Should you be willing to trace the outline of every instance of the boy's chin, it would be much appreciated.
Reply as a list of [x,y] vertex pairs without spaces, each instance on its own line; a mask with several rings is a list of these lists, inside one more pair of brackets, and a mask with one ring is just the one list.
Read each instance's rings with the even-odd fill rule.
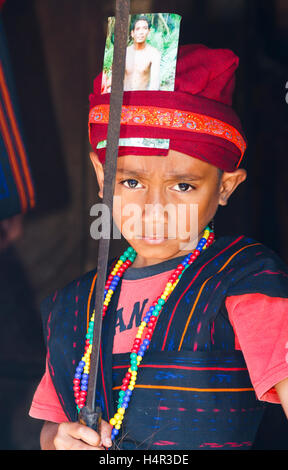
[[182,248],[182,243],[178,241],[165,238],[154,238],[147,237],[139,239],[128,240],[128,243],[132,246],[139,256],[147,259],[151,258],[155,259],[159,259],[159,261],[164,260],[178,256],[181,256]]

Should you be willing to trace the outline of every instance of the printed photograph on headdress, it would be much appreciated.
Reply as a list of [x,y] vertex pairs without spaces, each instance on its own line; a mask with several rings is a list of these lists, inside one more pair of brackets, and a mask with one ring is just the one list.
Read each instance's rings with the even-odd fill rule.
[[[124,81],[124,91],[151,90],[173,91],[175,83],[176,65],[178,49],[181,17],[177,14],[163,13],[144,14],[130,15],[129,30],[129,34],[127,42],[126,61]],[[115,17],[109,17],[108,21],[107,34],[105,48],[101,93],[110,93],[112,84],[112,70],[114,46],[114,39]]]

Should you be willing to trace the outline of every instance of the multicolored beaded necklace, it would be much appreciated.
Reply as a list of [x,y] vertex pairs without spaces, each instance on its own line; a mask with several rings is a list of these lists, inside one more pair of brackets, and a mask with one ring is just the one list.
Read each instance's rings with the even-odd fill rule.
[[[149,347],[157,321],[163,307],[179,282],[186,269],[196,260],[203,250],[209,247],[214,242],[214,232],[208,225],[204,232],[204,236],[200,240],[196,248],[189,254],[184,259],[177,267],[175,271],[171,274],[169,279],[162,294],[155,300],[146,313],[138,329],[130,354],[130,365],[126,374],[122,382],[118,400],[117,411],[114,416],[110,421],[112,428],[111,439],[114,440],[121,428],[123,419],[136,383],[138,368],[146,351]],[[73,387],[75,400],[78,412],[85,406],[88,386],[90,367],[90,358],[92,351],[94,320],[95,311],[94,311],[89,322],[88,331],[86,335],[86,344],[84,354],[77,367],[73,382]],[[103,308],[103,317],[105,316],[110,302],[120,280],[126,270],[134,261],[137,255],[133,248],[129,247],[119,259],[112,269],[105,286]],[[147,329],[143,342],[142,337],[145,329]]]

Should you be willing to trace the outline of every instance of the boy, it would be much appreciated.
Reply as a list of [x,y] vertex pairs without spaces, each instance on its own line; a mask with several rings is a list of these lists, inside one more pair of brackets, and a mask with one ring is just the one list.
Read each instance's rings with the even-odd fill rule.
[[[230,196],[246,178],[246,171],[239,167],[246,145],[239,120],[231,108],[235,72],[239,59],[229,50],[213,50],[201,45],[182,46],[179,51],[174,92],[124,92],[120,146],[114,195],[120,197],[121,205],[113,214],[115,222],[131,246],[119,260],[112,263],[107,281],[96,401],[104,412],[100,435],[76,422],[78,411],[84,405],[89,375],[89,360],[91,335],[93,295],[97,275],[96,271],[88,273],[44,301],[42,310],[47,342],[47,370],[36,392],[30,412],[31,416],[46,420],[41,433],[42,449],[85,449],[98,450],[111,446],[111,437],[118,449],[248,449],[252,446],[267,401],[281,404],[288,416],[288,365],[286,360],[288,329],[287,325],[288,269],[276,254],[258,242],[244,236],[216,237],[209,226],[219,205],[225,206]],[[94,83],[94,94],[90,96],[89,133],[93,151],[90,156],[94,167],[102,197],[105,148],[98,144],[106,138],[110,95],[100,95],[101,76]],[[133,146],[135,136],[169,140],[169,149]],[[158,209],[167,205],[186,208],[184,230],[179,220]],[[133,231],[129,230],[127,207],[133,204],[140,208]],[[198,236],[192,236],[195,222],[188,217],[190,204],[198,206]],[[171,219],[176,228],[174,237],[168,236]],[[159,236],[158,224],[164,229]]]

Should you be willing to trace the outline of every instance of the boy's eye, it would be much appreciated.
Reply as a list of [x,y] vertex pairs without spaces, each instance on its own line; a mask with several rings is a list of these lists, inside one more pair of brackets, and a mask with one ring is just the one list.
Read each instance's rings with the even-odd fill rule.
[[172,189],[181,192],[189,192],[194,189],[196,188],[191,185],[192,184],[184,183],[179,183],[175,185],[174,185]]
[[142,187],[142,186],[137,180],[133,179],[128,179],[124,181],[122,181],[122,183],[123,185],[128,188],[133,189],[137,189]]

